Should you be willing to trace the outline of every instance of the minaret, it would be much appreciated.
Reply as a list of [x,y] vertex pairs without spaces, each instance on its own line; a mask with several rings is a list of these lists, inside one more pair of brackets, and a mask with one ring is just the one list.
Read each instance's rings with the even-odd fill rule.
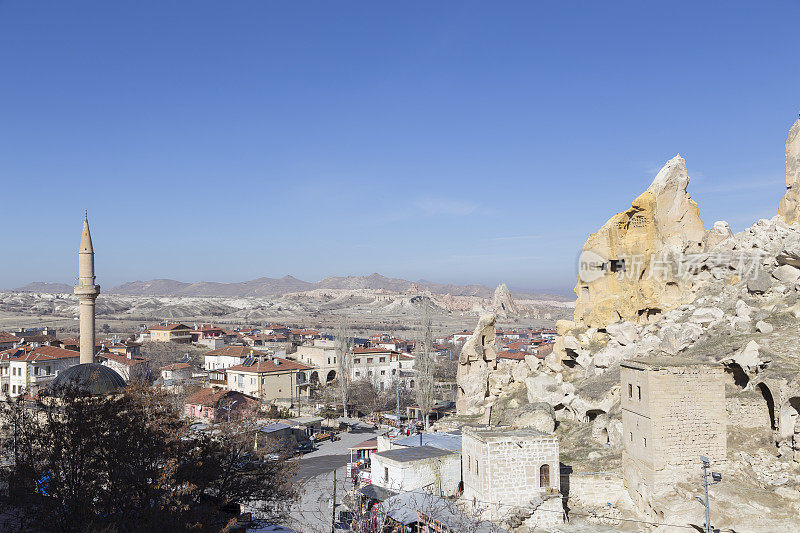
[[100,286],[95,284],[94,265],[94,255],[88,221],[88,217],[85,216],[78,257],[78,268],[79,274],[78,283],[74,288],[74,292],[79,301],[80,339],[80,364],[93,363],[95,350],[95,301],[100,292]]

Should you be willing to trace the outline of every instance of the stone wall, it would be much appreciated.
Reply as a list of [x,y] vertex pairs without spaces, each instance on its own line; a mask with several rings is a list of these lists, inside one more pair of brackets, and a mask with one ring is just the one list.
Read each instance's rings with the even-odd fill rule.
[[622,364],[621,372],[623,423],[623,473],[625,484],[632,496],[643,508],[647,508],[652,495],[668,489],[675,483],[697,476],[700,471],[700,455],[706,456],[716,465],[725,461],[727,449],[727,419],[723,367],[716,365],[706,365],[674,358],[628,360]]
[[[559,450],[557,438],[531,429],[483,429],[465,428],[462,438],[462,475],[464,482],[464,500],[469,504],[475,502],[476,507],[484,509],[483,518],[490,520],[502,520],[520,507],[527,507],[544,493],[551,492],[557,493],[560,488],[559,463]],[[540,475],[544,464],[550,481],[542,489]]]
[[567,480],[562,479],[562,485],[568,484],[568,494],[571,507],[575,505],[588,508],[600,508],[609,505],[617,505],[619,501],[625,498],[625,489],[622,476],[618,474],[602,473],[573,473],[569,475]]
[[769,431],[771,426],[770,416],[768,406],[763,397],[758,393],[754,391],[749,391],[746,393],[741,393],[728,397],[726,401],[726,406],[728,425],[749,429],[760,429],[765,431]]

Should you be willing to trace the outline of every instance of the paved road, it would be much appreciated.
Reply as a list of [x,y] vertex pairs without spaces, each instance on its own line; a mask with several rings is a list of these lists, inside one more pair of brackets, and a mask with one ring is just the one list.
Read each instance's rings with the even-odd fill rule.
[[300,483],[301,498],[291,512],[292,527],[304,533],[329,533],[332,515],[331,505],[333,493],[333,472],[336,471],[337,483],[337,501],[341,501],[345,493],[353,487],[347,479],[345,466],[349,459],[349,448],[364,441],[374,438],[383,431],[363,431],[342,433],[339,441],[321,443],[318,449],[300,458],[299,470],[295,477]]
[[349,448],[362,442],[374,438],[383,431],[363,430],[358,432],[340,433],[341,439],[334,442],[322,442],[316,451],[304,455],[300,460],[300,466],[296,478],[302,481],[330,472],[346,465],[349,460]]

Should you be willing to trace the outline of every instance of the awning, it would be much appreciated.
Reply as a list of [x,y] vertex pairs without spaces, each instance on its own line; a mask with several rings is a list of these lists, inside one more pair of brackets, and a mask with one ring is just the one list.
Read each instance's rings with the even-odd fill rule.
[[370,484],[365,486],[358,490],[360,494],[370,499],[381,501],[381,502],[391,497],[396,495],[397,493],[384,488]]

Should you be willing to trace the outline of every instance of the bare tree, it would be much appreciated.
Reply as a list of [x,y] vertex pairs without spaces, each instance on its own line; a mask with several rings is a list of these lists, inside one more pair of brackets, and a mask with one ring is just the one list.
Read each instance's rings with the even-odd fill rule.
[[44,397],[29,401],[13,400],[0,404],[0,430],[14,437],[2,442],[4,457],[10,458],[0,468],[0,478],[9,487],[7,498],[9,507],[22,511],[11,523],[4,520],[3,531],[189,531],[221,531],[237,519],[232,507],[248,505],[266,519],[283,520],[296,496],[293,465],[286,461],[269,461],[271,449],[253,450],[253,433],[236,425],[222,424],[212,433],[193,432],[162,390],[134,384],[123,391],[107,395],[91,396],[82,391],[66,388],[56,397]]
[[430,303],[430,299],[426,297],[422,300],[423,314],[419,340],[415,356],[414,367],[417,382],[415,391],[418,408],[425,418],[425,430],[429,428],[429,415],[433,407],[435,400],[434,377],[435,363],[432,353],[433,336]]
[[353,341],[352,334],[344,318],[338,324],[335,333],[334,347],[338,363],[338,377],[343,407],[343,417],[348,418],[348,400],[350,384],[352,376],[352,351]]

